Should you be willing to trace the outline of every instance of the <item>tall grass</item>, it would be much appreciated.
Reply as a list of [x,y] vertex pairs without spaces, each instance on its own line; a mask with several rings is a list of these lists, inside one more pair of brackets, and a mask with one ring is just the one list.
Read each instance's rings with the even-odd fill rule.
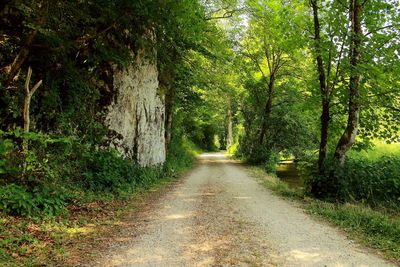
[[369,160],[373,161],[378,160],[382,157],[385,156],[396,156],[400,158],[400,143],[392,144],[388,144],[381,142],[375,142],[374,146],[369,149],[358,151],[354,150],[350,150],[348,154],[348,157],[353,159],[357,159],[357,158]]

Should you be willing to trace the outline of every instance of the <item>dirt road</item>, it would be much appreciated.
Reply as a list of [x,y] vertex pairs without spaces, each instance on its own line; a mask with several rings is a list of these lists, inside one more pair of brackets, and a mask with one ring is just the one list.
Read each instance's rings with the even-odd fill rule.
[[150,203],[151,207],[140,213],[137,224],[133,229],[135,237],[123,246],[113,245],[95,265],[100,266],[270,266],[390,266],[390,263],[370,254],[348,239],[337,230],[308,216],[301,208],[276,196],[267,189],[258,184],[256,180],[248,175],[245,168],[236,162],[228,159],[222,154],[215,153],[202,155],[199,163],[186,178],[154,203]]

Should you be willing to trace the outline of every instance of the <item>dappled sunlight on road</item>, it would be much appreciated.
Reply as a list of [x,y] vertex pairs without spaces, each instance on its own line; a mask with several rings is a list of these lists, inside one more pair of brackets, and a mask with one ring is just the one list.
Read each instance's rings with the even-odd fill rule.
[[232,197],[235,199],[251,199],[251,197]]
[[[320,264],[321,264],[321,259],[327,258],[325,257],[328,256],[323,254],[325,253],[321,251],[320,248],[314,247],[312,248],[301,248],[292,250],[286,255],[287,259],[287,262],[292,262],[291,266],[292,265],[311,266],[313,266]],[[336,257],[336,262],[330,264],[329,266],[340,267],[350,266],[348,265],[350,264],[343,262],[342,263],[339,256],[337,259]],[[372,265],[362,264],[358,264],[355,266],[360,267],[365,267],[370,266]],[[334,254],[329,257],[333,258]]]
[[130,235],[131,240],[124,235],[118,241],[124,243],[111,248],[111,253],[99,262],[97,266],[152,266],[156,267],[183,266],[347,266],[388,266],[385,262],[359,250],[357,246],[332,228],[312,219],[296,206],[277,197],[259,184],[256,179],[249,176],[240,161],[231,159],[223,152],[201,154],[198,158],[198,164],[184,181],[158,201],[144,205],[144,209],[137,214],[137,220],[131,222],[133,235]]
[[168,215],[164,217],[168,220],[179,219],[183,219],[188,218],[192,216],[194,216],[194,214],[171,214],[173,215]]
[[230,158],[228,154],[224,152],[215,152],[213,153],[204,153],[198,156],[198,160],[202,162],[203,163],[231,163],[238,164],[242,162],[239,160],[235,160]]
[[[318,248],[314,248],[310,250],[312,251],[306,251],[306,249],[293,250],[289,252],[289,255],[288,260],[291,260],[304,263],[315,263],[320,261],[321,256]],[[317,250],[318,252],[318,253],[316,252]]]

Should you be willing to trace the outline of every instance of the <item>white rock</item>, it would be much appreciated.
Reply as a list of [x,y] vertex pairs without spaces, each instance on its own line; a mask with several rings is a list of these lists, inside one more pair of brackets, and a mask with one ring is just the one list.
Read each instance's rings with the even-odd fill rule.
[[107,109],[105,121],[106,126],[120,135],[121,139],[113,138],[110,145],[120,151],[125,158],[134,159],[142,166],[146,167],[164,162],[166,158],[164,121],[165,115],[165,105],[163,100],[157,93],[159,85],[158,78],[158,72],[156,63],[142,56],[137,56],[136,61],[128,67],[124,69],[114,69],[113,85],[116,92],[117,96]]

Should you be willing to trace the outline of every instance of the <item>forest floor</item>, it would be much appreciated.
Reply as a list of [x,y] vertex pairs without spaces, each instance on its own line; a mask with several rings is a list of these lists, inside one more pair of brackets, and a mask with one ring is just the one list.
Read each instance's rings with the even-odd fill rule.
[[227,159],[222,153],[203,154],[193,170],[183,179],[172,184],[151,197],[129,216],[125,218],[126,227],[115,236],[109,237],[109,245],[96,251],[100,256],[94,261],[90,262],[87,266],[389,266],[394,265],[380,258],[376,251],[367,249],[350,240],[339,230],[307,215],[297,202],[283,199],[258,183],[249,173],[246,167],[234,160]]

